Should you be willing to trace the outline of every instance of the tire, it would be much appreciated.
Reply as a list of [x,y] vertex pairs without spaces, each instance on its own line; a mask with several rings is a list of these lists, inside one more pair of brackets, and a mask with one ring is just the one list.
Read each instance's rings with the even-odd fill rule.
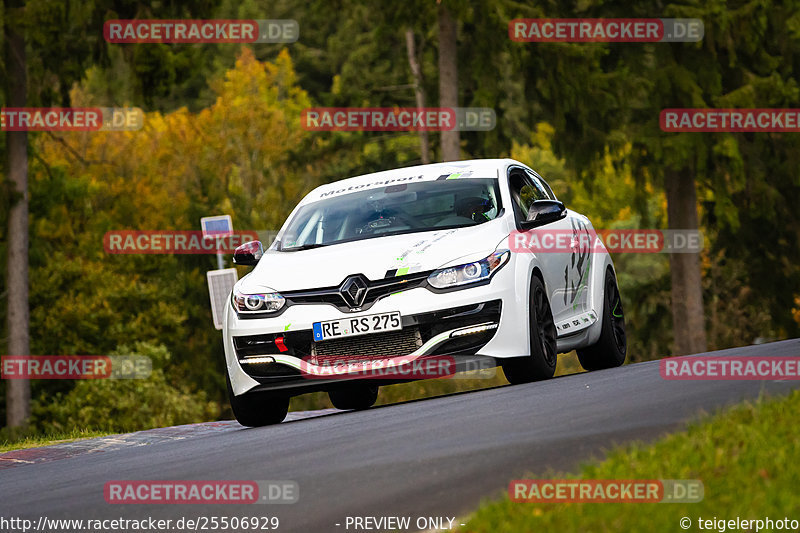
[[362,410],[367,409],[373,406],[377,399],[379,386],[375,385],[370,385],[360,384],[344,388],[335,389],[328,392],[331,402],[335,408],[342,410]]
[[627,347],[623,307],[615,276],[609,268],[605,274],[604,289],[604,296],[601,334],[598,342],[586,348],[577,350],[577,355],[582,366],[586,371],[591,371],[617,367],[623,364],[625,360]]
[[259,427],[281,423],[288,413],[290,398],[284,395],[278,395],[267,392],[255,392],[237,396],[233,394],[229,376],[225,375],[230,404],[235,418],[240,424],[250,427]]
[[534,276],[531,281],[529,313],[529,331],[530,355],[506,360],[501,363],[506,379],[512,384],[518,384],[549,379],[554,375],[557,359],[556,330],[551,309],[543,283],[538,277]]

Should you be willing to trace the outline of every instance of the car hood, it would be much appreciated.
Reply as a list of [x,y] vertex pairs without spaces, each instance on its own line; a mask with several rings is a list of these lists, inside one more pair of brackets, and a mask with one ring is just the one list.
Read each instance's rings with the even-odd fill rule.
[[277,292],[339,286],[348,275],[361,274],[372,280],[383,279],[393,270],[397,270],[397,275],[435,269],[482,259],[492,253],[504,240],[508,233],[502,220],[498,219],[475,226],[410,234],[372,238],[313,249],[290,252],[267,251],[252,272],[241,280],[240,291],[247,293],[272,290]]

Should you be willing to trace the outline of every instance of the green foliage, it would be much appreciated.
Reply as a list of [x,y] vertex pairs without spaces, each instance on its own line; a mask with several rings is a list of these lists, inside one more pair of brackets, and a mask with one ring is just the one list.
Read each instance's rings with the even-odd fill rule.
[[65,432],[77,427],[93,431],[124,432],[205,421],[216,417],[219,409],[217,405],[208,401],[205,392],[193,392],[189,385],[166,373],[165,368],[171,356],[165,347],[139,342],[131,347],[121,346],[109,355],[138,355],[150,358],[153,365],[152,375],[146,379],[116,379],[82,380],[68,393],[58,393],[52,398],[41,398],[35,403],[31,423],[34,428],[43,433]]

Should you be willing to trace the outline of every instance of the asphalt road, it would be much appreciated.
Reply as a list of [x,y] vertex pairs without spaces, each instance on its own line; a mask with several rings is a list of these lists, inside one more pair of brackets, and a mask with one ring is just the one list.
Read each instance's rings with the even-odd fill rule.
[[[169,438],[169,431],[142,432],[136,445],[128,445],[127,437],[102,441],[102,449],[89,453],[65,454],[48,461],[18,461],[13,467],[0,469],[0,516],[64,518],[168,518],[208,516],[278,516],[281,531],[325,532],[346,530],[346,516],[393,516],[462,518],[485,498],[501,495],[511,479],[571,470],[591,457],[599,457],[614,444],[635,440],[649,440],[681,427],[698,415],[763,393],[782,394],[800,385],[798,381],[666,381],[661,378],[657,361],[604,371],[567,376],[540,383],[502,387],[370,409],[362,412],[327,412],[266,428],[244,429],[232,422],[206,426],[199,431],[179,430],[180,437]],[[284,505],[110,505],[104,501],[103,488],[106,481],[127,479],[194,480],[295,480],[299,485],[299,503]],[[800,339],[714,352],[718,355],[800,356]]]

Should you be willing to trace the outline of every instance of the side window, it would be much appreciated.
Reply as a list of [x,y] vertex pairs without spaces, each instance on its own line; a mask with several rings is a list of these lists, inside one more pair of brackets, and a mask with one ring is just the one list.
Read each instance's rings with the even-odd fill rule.
[[533,177],[524,172],[520,169],[514,169],[510,171],[509,180],[509,186],[514,205],[514,210],[518,220],[522,221],[526,220],[530,206],[535,200],[549,199],[543,188],[533,180]]
[[526,174],[528,174],[531,179],[542,192],[545,196],[545,199],[557,200],[557,199],[549,185],[545,181],[542,177],[537,174],[526,170]]

